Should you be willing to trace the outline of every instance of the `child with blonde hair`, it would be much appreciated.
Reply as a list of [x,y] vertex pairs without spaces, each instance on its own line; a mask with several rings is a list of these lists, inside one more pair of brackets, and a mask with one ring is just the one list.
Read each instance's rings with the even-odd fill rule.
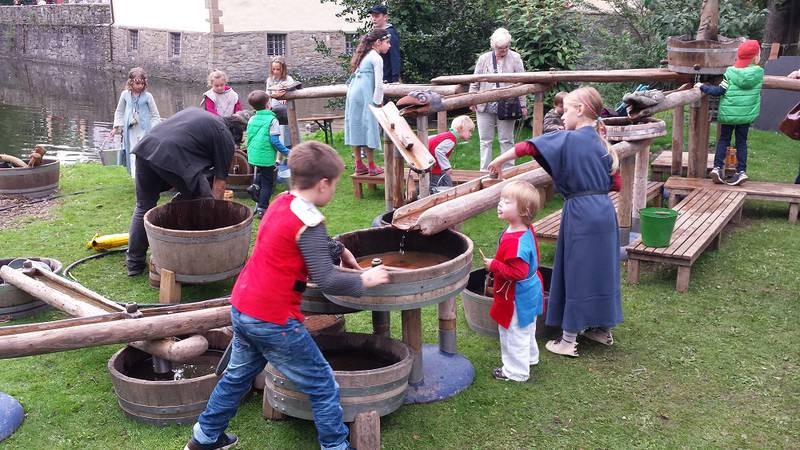
[[228,116],[242,110],[238,95],[228,84],[228,78],[225,72],[218,70],[214,70],[209,74],[207,82],[210,89],[204,92],[203,107],[205,110],[219,116]]
[[578,356],[576,338],[578,334],[605,345],[613,345],[613,338],[610,329],[622,321],[618,224],[615,209],[608,195],[610,190],[620,190],[621,178],[618,172],[618,157],[604,137],[604,128],[599,116],[603,107],[602,98],[593,87],[581,87],[565,96],[563,121],[566,130],[553,132],[520,143],[491,162],[489,170],[498,174],[504,162],[523,156],[533,156],[553,179],[556,188],[565,198],[557,244],[545,324],[560,327],[563,331],[561,338],[547,342],[546,348],[553,353],[574,357]]
[[149,131],[154,126],[160,122],[161,118],[153,96],[147,90],[147,72],[139,66],[129,71],[125,89],[121,94],[115,111],[112,134],[122,134],[122,151],[120,153],[118,162],[126,167],[131,176],[135,178],[135,156],[132,152],[134,148]]
[[450,175],[451,167],[449,157],[453,152],[459,138],[463,141],[467,141],[470,139],[475,126],[471,118],[465,115],[461,115],[453,119],[449,132],[440,133],[428,139],[428,150],[434,156],[435,162],[431,169],[430,182],[430,189],[432,194],[439,190],[448,188],[453,186],[453,182]]
[[[294,83],[293,77],[288,74],[288,68],[284,58],[281,56],[276,56],[271,60],[269,76],[266,81],[266,91],[270,96],[270,109],[281,108],[285,108],[286,100],[281,100],[272,96],[282,96],[286,91],[286,87]],[[287,148],[292,146],[290,130],[288,124],[284,125],[280,125],[281,133],[281,141]]]
[[529,379],[531,366],[539,363],[539,352],[535,337],[537,316],[542,312],[543,296],[543,284],[538,271],[538,246],[531,224],[540,203],[538,191],[529,182],[515,181],[503,187],[497,209],[498,218],[509,223],[500,238],[495,258],[484,258],[485,269],[494,275],[494,292],[490,315],[498,324],[500,338],[502,366],[494,369],[492,374],[495,379],[523,382]]

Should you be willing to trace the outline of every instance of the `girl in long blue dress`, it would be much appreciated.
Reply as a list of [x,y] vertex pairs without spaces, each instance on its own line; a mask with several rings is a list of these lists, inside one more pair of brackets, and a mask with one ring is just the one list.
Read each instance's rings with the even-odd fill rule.
[[[357,175],[369,174],[376,175],[383,173],[383,169],[375,165],[374,158],[374,149],[379,148],[381,139],[379,125],[369,108],[370,104],[380,107],[383,102],[383,62],[380,55],[386,53],[391,46],[390,41],[390,35],[383,29],[374,29],[362,37],[352,57],[350,67],[353,72],[348,83],[345,111],[345,145],[353,145],[353,152],[356,163],[355,171]],[[369,167],[364,165],[361,154],[362,148],[366,151]]]
[[131,176],[135,178],[135,156],[132,152],[134,148],[143,137],[148,133],[150,129],[161,121],[160,115],[152,95],[146,91],[148,85],[147,74],[143,68],[137,67],[129,71],[126,89],[121,93],[115,113],[112,134],[122,134],[122,151],[118,162],[126,167]]
[[497,174],[504,162],[526,155],[533,156],[552,177],[556,188],[565,198],[557,244],[545,324],[562,327],[563,332],[561,338],[549,341],[545,346],[551,352],[567,356],[577,357],[577,334],[606,345],[613,345],[613,338],[610,329],[622,321],[618,224],[614,207],[607,194],[611,190],[620,190],[621,180],[618,171],[618,157],[601,135],[602,125],[598,116],[603,107],[601,95],[593,88],[585,87],[569,93],[564,101],[564,123],[566,130],[549,133],[518,144],[490,163],[489,170]]

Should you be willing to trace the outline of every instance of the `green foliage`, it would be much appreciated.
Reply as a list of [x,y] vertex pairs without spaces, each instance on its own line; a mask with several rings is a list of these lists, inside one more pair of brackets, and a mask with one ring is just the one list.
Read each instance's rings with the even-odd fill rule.
[[[698,26],[702,0],[607,0],[613,10],[611,26],[599,24],[592,28],[591,34],[604,44],[604,50],[597,55],[601,66],[617,69],[630,68],[657,67],[662,59],[666,58],[666,39],[670,36],[678,36],[695,33]],[[719,31],[721,35],[731,37],[744,36],[755,39],[761,39],[767,12],[763,0],[731,0],[720,2]]]
[[[495,0],[470,0],[468,7],[460,0],[392,0],[385,2],[389,12],[390,20],[400,36],[402,65],[401,77],[403,82],[425,82],[436,76],[454,74],[470,73],[478,54],[488,49],[488,38],[496,27],[495,8]],[[344,8],[340,16],[351,16],[350,21],[363,24],[358,35],[364,34],[372,26],[367,13],[368,9],[378,2],[374,0],[322,0],[336,4]]]

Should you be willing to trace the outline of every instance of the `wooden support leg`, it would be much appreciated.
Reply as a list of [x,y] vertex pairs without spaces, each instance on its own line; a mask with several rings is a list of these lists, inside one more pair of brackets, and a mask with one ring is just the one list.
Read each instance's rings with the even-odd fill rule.
[[677,194],[670,192],[668,200],[668,207],[670,208],[674,208],[677,203],[679,202],[677,195]]
[[380,417],[377,411],[372,411],[359,413],[355,416],[355,420],[350,426],[350,445],[359,450],[380,450]]
[[627,280],[629,284],[636,284],[639,282],[640,270],[640,261],[635,259],[631,259],[630,256],[627,262]]
[[663,203],[663,190],[659,190],[659,191],[657,196],[653,198],[653,202],[654,206],[658,207],[662,207]]
[[792,223],[797,223],[798,219],[798,213],[800,208],[800,204],[796,203],[790,203],[789,212],[789,222]]
[[688,290],[689,283],[691,271],[691,266],[678,266],[677,278],[676,289],[678,293],[686,293]]
[[168,269],[160,268],[160,276],[159,303],[164,304],[175,304],[180,303],[181,297],[181,284],[176,281],[174,272]]
[[265,390],[263,393],[262,416],[267,420],[277,421],[286,419],[286,416],[279,411],[272,408],[268,401],[268,392]]
[[717,250],[721,247],[722,239],[722,231],[721,231],[716,235],[718,236],[714,237],[711,243],[711,249],[713,250]]
[[377,184],[371,183],[368,186],[370,191],[376,191],[377,189]]
[[732,223],[736,224],[740,224],[742,221],[742,214],[743,208],[739,208],[733,216],[731,220]]
[[359,181],[354,178],[353,179],[353,188],[354,196],[357,198],[361,199],[363,196],[362,185]]

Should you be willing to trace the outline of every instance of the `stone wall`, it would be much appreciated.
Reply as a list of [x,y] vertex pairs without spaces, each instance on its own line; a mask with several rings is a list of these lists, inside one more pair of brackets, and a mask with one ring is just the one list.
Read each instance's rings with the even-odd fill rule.
[[152,77],[169,78],[192,81],[204,81],[208,74],[210,48],[213,40],[212,34],[181,32],[181,51],[179,56],[175,57],[171,55],[170,38],[170,32],[157,30],[138,29],[138,49],[132,49],[130,43],[130,28],[112,27],[111,51],[112,55],[111,68],[124,72],[133,67],[142,66]]
[[111,21],[111,10],[109,5],[48,5],[19,7],[9,6],[0,7],[0,56],[33,60],[55,62],[97,67],[105,67],[110,59],[110,35],[108,25]]

